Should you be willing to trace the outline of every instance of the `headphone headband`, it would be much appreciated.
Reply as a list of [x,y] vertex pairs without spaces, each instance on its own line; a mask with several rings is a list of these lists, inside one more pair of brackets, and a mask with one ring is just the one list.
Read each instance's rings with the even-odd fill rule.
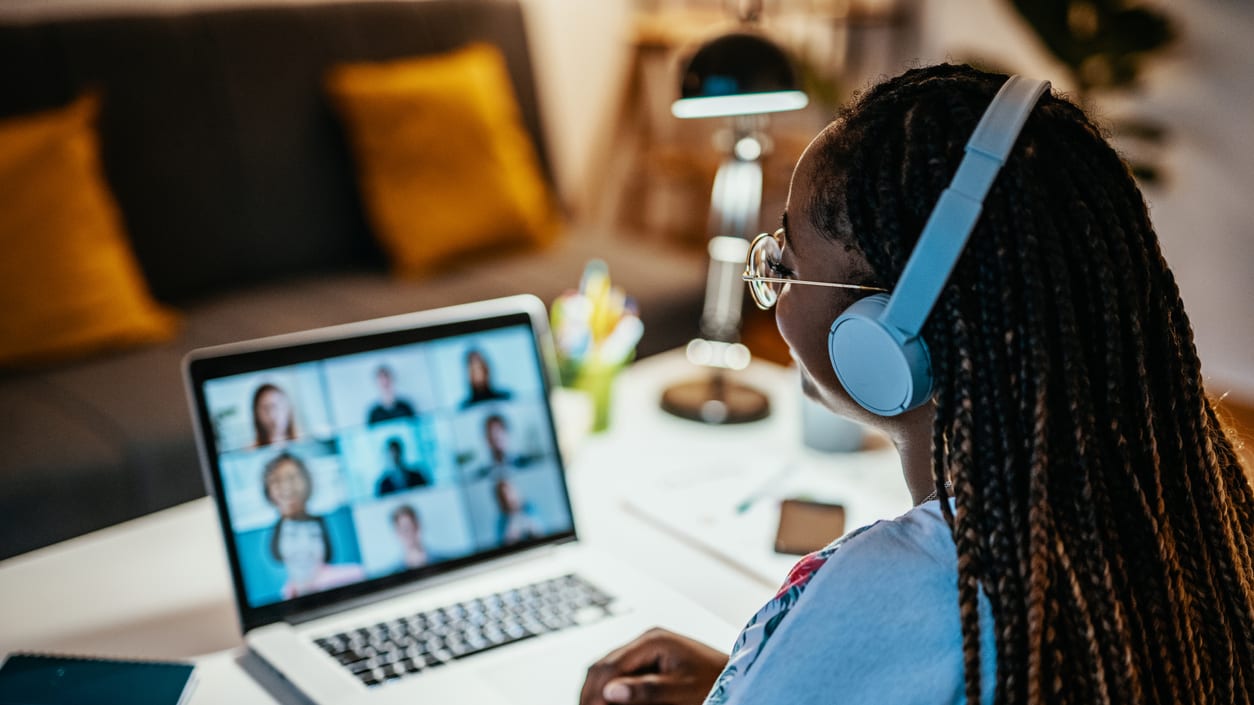
[[1039,99],[1050,87],[1049,81],[1026,79],[1017,75],[1010,77],[1000,89],[980,120],[965,148],[965,154],[948,188],[942,193],[927,222],[882,315],[882,321],[908,338],[918,336],[959,258],[982,211],[983,202],[995,178],[1008,157],[1028,116]]

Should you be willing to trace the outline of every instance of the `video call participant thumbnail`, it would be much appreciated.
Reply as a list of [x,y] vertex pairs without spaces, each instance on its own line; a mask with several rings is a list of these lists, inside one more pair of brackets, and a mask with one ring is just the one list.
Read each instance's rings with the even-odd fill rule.
[[491,376],[491,368],[484,353],[477,349],[470,349],[465,356],[465,364],[469,388],[468,395],[461,408],[467,408],[475,404],[490,401],[508,400],[512,397],[511,392],[493,387]]
[[534,515],[534,510],[513,483],[504,478],[499,478],[494,485],[495,496],[500,515],[498,519],[498,539],[501,545],[513,544],[526,539],[538,537],[542,534],[542,530]]
[[255,434],[254,446],[259,447],[294,440],[298,437],[294,409],[289,396],[278,385],[266,383],[259,386],[254,393],[252,403],[253,419]]
[[426,548],[422,534],[422,523],[416,510],[412,506],[405,504],[397,507],[390,515],[393,531],[400,545],[402,552],[401,564],[397,566],[397,570],[418,568],[441,559],[432,555]]
[[367,424],[372,425],[399,418],[414,418],[417,414],[416,409],[410,401],[402,397],[397,396],[395,386],[395,372],[388,365],[380,365],[375,372],[375,380],[379,394],[378,400],[370,409],[368,413]]
[[362,580],[366,575],[358,564],[331,564],[333,555],[328,528],[324,518],[308,514],[307,505],[313,490],[312,478],[303,460],[286,451],[266,463],[262,479],[266,499],[278,510],[280,516],[272,530],[269,548],[271,556],[282,565],[287,576],[281,592],[286,599],[338,587]]
[[264,496],[278,510],[280,517],[302,519],[308,517],[307,504],[312,492],[312,478],[304,462],[298,457],[285,450],[265,464],[262,479]]
[[376,484],[376,496],[382,497],[406,489],[428,486],[430,482],[422,467],[411,467],[406,464],[404,457],[404,445],[399,437],[391,437],[385,443],[385,453],[387,460],[387,465]]
[[484,441],[487,447],[489,462],[475,472],[474,479],[480,479],[491,477],[503,478],[513,469],[524,467],[532,459],[514,452],[508,422],[502,414],[493,413],[486,417],[483,424]]

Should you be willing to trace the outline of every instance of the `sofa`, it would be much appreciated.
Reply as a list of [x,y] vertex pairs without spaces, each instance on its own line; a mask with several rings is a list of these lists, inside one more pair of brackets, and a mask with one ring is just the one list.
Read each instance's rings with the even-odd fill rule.
[[550,300],[576,283],[588,258],[604,258],[615,281],[636,298],[647,331],[638,351],[643,356],[681,344],[696,333],[706,272],[702,254],[640,244],[627,234],[601,231],[567,221],[556,242],[546,247],[509,249],[445,264],[421,278],[394,277],[371,231],[355,178],[353,155],[323,91],[323,75],[332,64],[441,53],[477,39],[498,46],[505,58],[525,125],[550,186],[553,180],[521,6],[508,0],[394,0],[195,9],[181,8],[64,18],[0,21],[0,119],[66,104],[88,89],[102,96],[98,128],[105,179],[122,212],[131,247],[153,296],[177,311],[182,321],[174,339],[71,361],[0,370],[0,559],[202,496],[204,491],[180,375],[180,359],[192,348],[522,292]]

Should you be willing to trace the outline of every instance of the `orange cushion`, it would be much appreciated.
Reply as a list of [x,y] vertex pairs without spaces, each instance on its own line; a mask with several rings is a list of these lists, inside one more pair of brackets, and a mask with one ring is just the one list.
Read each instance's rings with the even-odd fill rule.
[[357,165],[359,185],[371,224],[396,273],[408,275],[421,274],[464,254],[510,246],[543,244],[551,240],[561,225],[554,200],[541,171],[535,149],[524,128],[503,57],[495,46],[473,43],[448,54],[377,63],[339,65],[328,73],[326,84],[332,102],[344,123]]
[[11,366],[66,358],[104,349],[166,339],[175,331],[174,317],[152,300],[130,249],[119,211],[104,181],[94,125],[100,100],[89,94],[62,108],[0,121],[0,254],[0,365]]

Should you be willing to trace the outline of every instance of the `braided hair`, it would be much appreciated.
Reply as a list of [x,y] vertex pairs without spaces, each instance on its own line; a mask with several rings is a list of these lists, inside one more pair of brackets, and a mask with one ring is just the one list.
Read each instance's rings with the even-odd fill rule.
[[[1049,93],[1037,104],[986,202],[982,217],[922,333],[933,355],[935,416],[932,443],[935,486],[956,542],[967,701],[980,702],[980,649],[997,650],[997,703],[1254,703],[1254,493],[1203,389],[1191,328],[1139,191],[1127,167],[1080,108]],[[934,204],[956,169],[975,124],[1006,77],[952,64],[912,70],[869,89],[839,116],[825,139],[810,147],[818,174],[807,209],[819,233],[864,255],[878,283],[896,282]],[[988,594],[995,625],[995,644],[980,644],[978,591]],[[945,482],[952,481],[955,509],[951,509]]]

